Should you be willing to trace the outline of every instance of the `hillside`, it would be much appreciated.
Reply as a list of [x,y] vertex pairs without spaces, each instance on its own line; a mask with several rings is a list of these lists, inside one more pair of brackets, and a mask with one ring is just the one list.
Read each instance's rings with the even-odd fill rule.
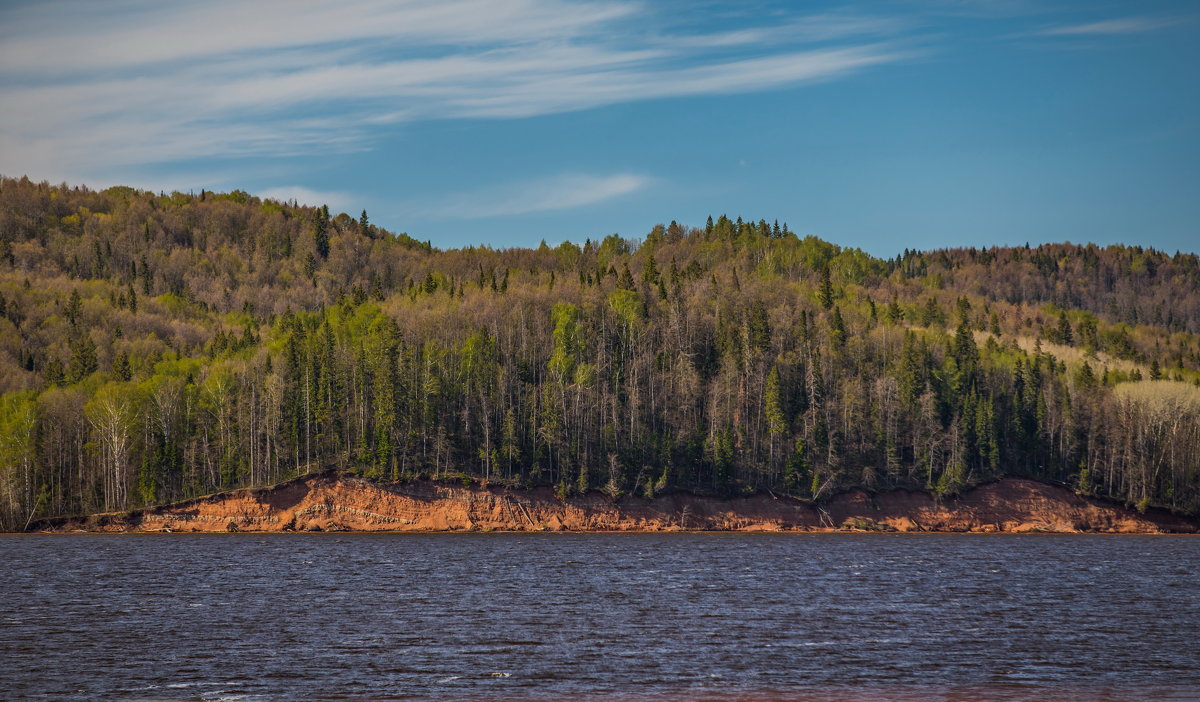
[[357,217],[234,193],[158,194],[117,187],[102,191],[4,178],[0,191],[0,525],[13,529],[51,515],[129,510],[334,468],[386,481],[467,476],[515,487],[547,487],[562,499],[600,489],[611,497],[681,491],[718,498],[771,492],[818,503],[845,489],[917,489],[947,496],[1008,475],[1046,480],[1130,504],[1194,514],[1200,507],[1200,267],[1197,255],[1128,247],[1059,245],[905,253],[889,261],[790,232],[786,224],[719,217],[700,227],[656,226],[638,241],[618,237],[525,249],[440,250]]

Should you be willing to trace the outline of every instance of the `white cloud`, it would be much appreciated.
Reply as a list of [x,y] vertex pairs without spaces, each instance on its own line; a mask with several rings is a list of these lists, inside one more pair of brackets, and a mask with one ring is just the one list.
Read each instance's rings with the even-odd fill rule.
[[1007,18],[1017,16],[1043,13],[1051,10],[1054,7],[1043,0],[915,0],[914,4],[922,11],[935,15],[975,19]]
[[790,43],[801,41],[825,41],[864,36],[894,34],[906,28],[909,23],[891,18],[830,14],[822,14],[802,18],[777,25],[736,29],[714,34],[663,38],[676,46],[705,47],[705,48]]
[[161,64],[300,47],[320,47],[348,41],[457,45],[574,37],[603,23],[632,13],[636,6],[618,2],[573,3],[562,0],[411,0],[401,3],[384,0],[343,0],[336,3],[307,0],[213,0],[203,3],[161,3],[142,0],[115,5],[84,0],[59,0],[0,12],[0,62],[5,73],[39,75],[131,67],[152,68]]
[[1081,36],[1127,34],[1147,32],[1175,25],[1178,21],[1145,17],[1129,17],[1046,29],[1036,34],[1044,36]]
[[887,19],[845,15],[818,15],[700,35],[655,28],[655,17],[649,8],[619,0],[413,0],[402,4],[381,0],[346,0],[336,5],[311,0],[213,1],[199,5],[130,0],[114,5],[78,0],[0,7],[0,104],[5,104],[5,119],[0,122],[0,167],[10,173],[55,173],[95,181],[118,168],[228,157],[272,157],[369,149],[381,124],[452,118],[523,118],[640,100],[770,90],[836,78],[913,56],[914,52],[877,40],[902,26]]
[[576,173],[566,173],[547,178],[514,183],[451,195],[431,201],[411,204],[407,209],[427,216],[467,219],[515,215],[567,209],[599,203],[644,189],[652,184],[652,179],[643,175],[627,173],[602,176]]
[[265,199],[273,199],[283,202],[294,200],[301,205],[317,207],[323,205],[327,205],[332,209],[343,209],[351,203],[352,198],[349,194],[335,191],[320,191],[297,185],[290,186],[279,186],[256,190],[256,195]]
[[794,53],[663,70],[621,69],[577,73],[548,71],[536,80],[515,80],[501,90],[489,90],[485,85],[474,91],[467,91],[438,106],[448,116],[479,117],[522,117],[569,111],[635,100],[749,92],[836,78],[870,66],[909,58],[913,53],[889,50],[881,45]]

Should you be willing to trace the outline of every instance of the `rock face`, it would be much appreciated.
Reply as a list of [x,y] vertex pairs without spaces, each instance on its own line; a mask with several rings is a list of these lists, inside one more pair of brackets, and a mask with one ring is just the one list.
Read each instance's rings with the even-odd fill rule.
[[517,490],[494,486],[438,482],[378,483],[357,476],[333,472],[305,476],[268,488],[236,490],[138,512],[43,520],[30,528],[53,531],[454,531],[673,531],[698,530],[781,531],[853,531],[1197,533],[1197,521],[1154,509],[1142,514],[1113,503],[1082,497],[1062,487],[1010,477],[977,487],[956,498],[939,500],[926,493],[899,490],[870,494],[860,489],[841,494],[819,505],[769,495],[724,499],[679,493],[648,500],[629,496],[616,501],[596,492],[559,501],[549,489]]

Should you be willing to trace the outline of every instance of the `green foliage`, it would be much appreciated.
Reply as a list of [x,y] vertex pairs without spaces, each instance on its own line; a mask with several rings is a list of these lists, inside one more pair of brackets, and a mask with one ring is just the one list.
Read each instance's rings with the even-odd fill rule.
[[66,383],[77,383],[86,378],[98,369],[98,363],[95,343],[92,340],[90,334],[86,332],[77,333],[71,344],[71,355],[66,374]]
[[934,296],[929,296],[926,301],[921,311],[919,322],[922,326],[932,327],[936,326],[940,327],[945,325],[946,321],[946,317],[939,304]]
[[573,377],[577,356],[582,346],[581,332],[579,323],[580,313],[578,308],[568,303],[558,303],[552,308],[551,317],[554,326],[553,335],[553,349],[547,366],[550,372],[561,384]]
[[322,259],[328,258],[330,249],[329,234],[329,212],[327,206],[313,213],[313,234],[314,248],[316,255]]
[[608,300],[609,307],[626,327],[631,329],[640,323],[645,315],[644,305],[639,295],[635,291],[624,289],[618,289],[610,294]]
[[844,348],[847,338],[845,324],[839,307],[834,306],[830,318],[830,340],[833,348],[839,350]]
[[751,305],[748,316],[748,339],[750,348],[765,352],[771,348],[772,331],[766,306],[762,301],[756,299]]
[[[1185,302],[1200,285],[1197,260],[1122,247],[911,251],[887,262],[767,223],[721,215],[701,229],[656,226],[640,247],[619,236],[552,248],[435,250],[426,242],[388,233],[367,219],[232,193],[160,196],[124,188],[97,193],[6,180],[0,191],[0,324],[9,343],[0,348],[0,524],[23,524],[28,516],[131,508],[338,466],[382,479],[464,476],[577,492],[652,495],[671,488],[732,495],[767,489],[816,500],[854,486],[926,488],[947,495],[1000,475],[1022,475],[1076,485],[1082,492],[1187,511],[1200,509],[1200,410],[1174,391],[1200,382],[1200,317]],[[1121,293],[1135,283],[1158,294],[1157,303]]]
[[818,297],[821,306],[828,310],[833,308],[834,294],[829,266],[826,265],[821,268],[821,279]]
[[773,367],[767,377],[764,395],[764,399],[768,433],[772,435],[782,435],[786,430],[785,417],[783,411],[778,368]]
[[113,374],[117,380],[123,381],[127,381],[131,380],[132,374],[129,362],[128,356],[124,351],[120,351],[116,355],[113,361]]

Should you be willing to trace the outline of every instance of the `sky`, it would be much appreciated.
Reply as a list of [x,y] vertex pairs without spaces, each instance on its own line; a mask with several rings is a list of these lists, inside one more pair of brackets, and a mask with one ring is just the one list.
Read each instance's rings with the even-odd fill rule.
[[640,239],[659,222],[701,226],[709,214],[786,222],[792,230],[886,257],[911,249],[1066,241],[1139,244],[1169,251],[1200,251],[1200,2],[1032,0],[887,0],[855,2],[560,0],[260,1],[44,0],[0,3],[0,174],[99,187],[126,185],[157,191],[234,190],[369,216],[373,223],[447,248],[483,244],[499,248],[620,235]]

